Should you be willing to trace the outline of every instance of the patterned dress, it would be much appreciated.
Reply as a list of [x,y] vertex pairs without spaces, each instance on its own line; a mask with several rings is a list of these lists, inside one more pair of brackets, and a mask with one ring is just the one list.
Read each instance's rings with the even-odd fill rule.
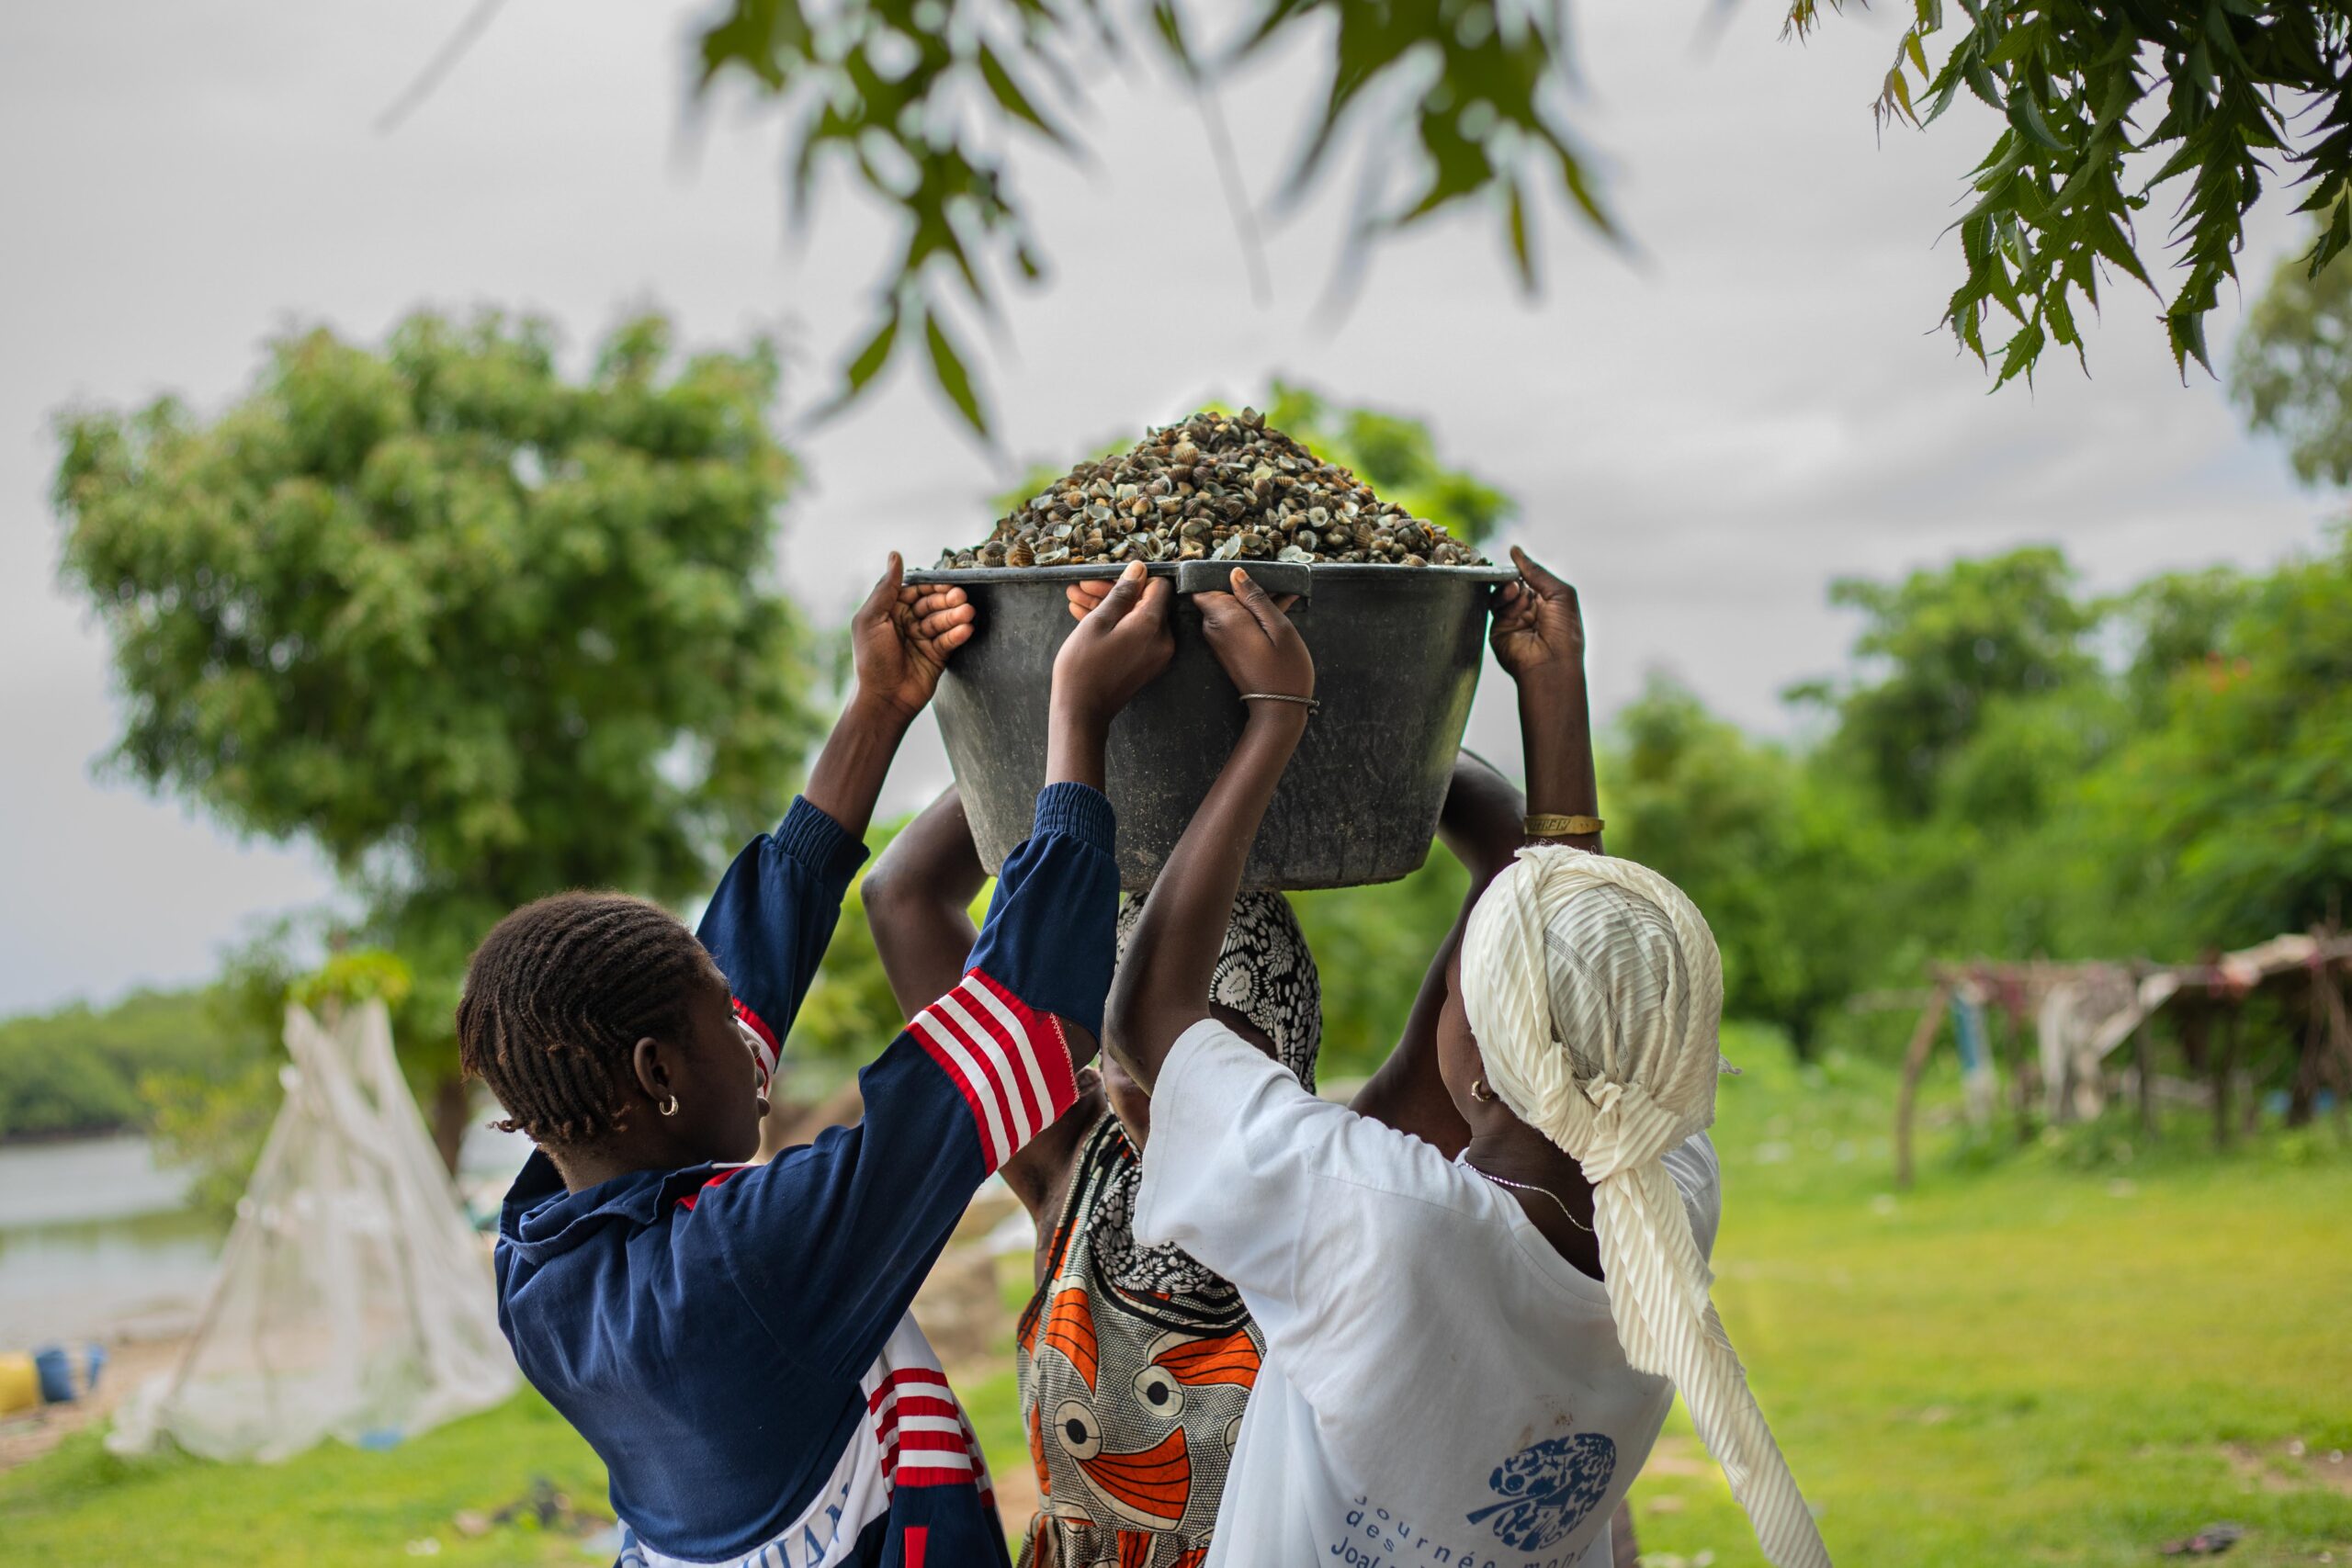
[[1264,1346],[1237,1292],[1215,1276],[1204,1289],[1154,1292],[1127,1290],[1112,1280],[1096,1242],[1102,1235],[1126,1235],[1123,1217],[1104,1225],[1104,1206],[1129,1194],[1137,1155],[1117,1119],[1106,1113],[1083,1141],[1051,1251],[1047,1278],[1020,1319],[1018,1350],[1023,1419],[1042,1502],[1020,1552],[1021,1568],[1193,1568],[1204,1559],[1243,1410],[1260,1367]]
[[[1243,1411],[1261,1361],[1263,1343],[1235,1288],[1176,1247],[1141,1247],[1130,1230],[1141,1160],[1117,1118],[1106,1112],[1082,1139],[1050,1247],[1045,1281],[1020,1320],[1018,1359],[1023,1418],[1042,1502],[1023,1545],[1020,1568],[1193,1568],[1205,1558]],[[1267,1038],[1277,1059],[1311,1089],[1321,1037],[1320,978],[1292,908],[1279,892],[1247,892],[1237,898],[1212,978],[1210,1000],[1242,1015]],[[1119,913],[1117,949],[1124,953],[1142,908],[1136,895]]]

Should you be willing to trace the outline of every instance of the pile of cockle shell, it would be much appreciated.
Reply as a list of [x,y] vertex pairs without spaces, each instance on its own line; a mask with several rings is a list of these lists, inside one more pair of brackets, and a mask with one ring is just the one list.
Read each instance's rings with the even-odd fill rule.
[[1483,558],[1434,525],[1381,500],[1348,469],[1323,461],[1246,407],[1236,416],[1205,412],[1152,432],[1127,453],[1081,464],[1005,517],[979,547],[944,551],[939,569],[1046,566],[1209,558],[1395,564],[1409,567],[1486,564]]

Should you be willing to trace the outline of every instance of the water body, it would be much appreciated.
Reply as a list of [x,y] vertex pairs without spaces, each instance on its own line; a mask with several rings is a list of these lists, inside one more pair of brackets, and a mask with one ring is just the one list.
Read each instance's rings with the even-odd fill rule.
[[187,1177],[158,1166],[144,1137],[120,1136],[0,1148],[0,1349],[24,1348],[51,1340],[97,1337],[126,1325],[162,1332],[192,1320],[201,1303],[226,1230],[222,1222],[187,1210]]
[[[51,1341],[104,1337],[119,1330],[144,1337],[189,1327],[200,1309],[229,1227],[227,1219],[187,1211],[187,1174],[158,1165],[151,1143],[139,1135],[0,1147],[0,1350],[23,1349]],[[491,1214],[528,1150],[527,1140],[478,1124],[462,1150],[460,1185],[479,1215]]]

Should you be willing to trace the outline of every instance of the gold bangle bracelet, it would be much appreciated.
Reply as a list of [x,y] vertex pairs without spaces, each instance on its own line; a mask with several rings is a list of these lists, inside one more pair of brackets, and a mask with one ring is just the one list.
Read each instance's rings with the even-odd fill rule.
[[1603,831],[1604,819],[1586,815],[1531,814],[1523,818],[1524,835],[1531,838],[1553,838],[1598,835]]

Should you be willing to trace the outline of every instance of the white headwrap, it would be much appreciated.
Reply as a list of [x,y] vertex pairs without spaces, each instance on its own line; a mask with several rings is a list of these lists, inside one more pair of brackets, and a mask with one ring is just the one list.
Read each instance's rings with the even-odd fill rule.
[[1722,994],[1721,956],[1708,926],[1690,899],[1663,876],[1633,863],[1547,844],[1526,848],[1476,904],[1465,932],[1462,964],[1464,1001],[1491,1088],[1512,1111],[1577,1158],[1594,1189],[1594,1226],[1618,1335],[1632,1367],[1670,1378],[1750,1519],[1767,1559],[1779,1568],[1826,1568],[1830,1559],[1757,1404],[1709,1296],[1712,1278],[1662,1156],[1713,1122]]

